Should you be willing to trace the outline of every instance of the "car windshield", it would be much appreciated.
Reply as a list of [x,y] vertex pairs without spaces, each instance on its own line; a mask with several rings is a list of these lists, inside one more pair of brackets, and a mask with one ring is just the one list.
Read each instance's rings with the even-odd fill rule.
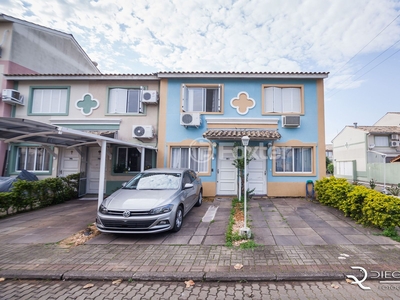
[[140,173],[125,185],[123,189],[131,189],[144,190],[148,189],[155,190],[171,190],[178,189],[180,185],[181,173]]

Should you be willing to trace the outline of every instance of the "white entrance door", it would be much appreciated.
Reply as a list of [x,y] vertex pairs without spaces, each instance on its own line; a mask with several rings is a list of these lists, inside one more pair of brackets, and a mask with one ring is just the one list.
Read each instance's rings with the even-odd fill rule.
[[235,159],[232,152],[233,146],[228,146],[220,144],[218,148],[217,181],[217,195],[237,195],[237,171],[236,167],[232,165],[234,159]]
[[65,177],[71,174],[79,173],[80,169],[79,167],[79,163],[80,157],[77,151],[73,149],[65,149],[62,154],[62,157],[61,164],[59,172],[59,176]]
[[99,185],[100,166],[101,158],[100,147],[89,147],[88,162],[87,183],[87,190],[86,192],[91,194],[95,193],[96,194],[98,193]]
[[253,193],[257,195],[266,195],[267,190],[266,189],[266,165],[267,163],[266,150],[260,147],[256,149],[253,153],[253,159],[247,167],[247,173],[249,174],[248,179],[248,190],[255,188]]

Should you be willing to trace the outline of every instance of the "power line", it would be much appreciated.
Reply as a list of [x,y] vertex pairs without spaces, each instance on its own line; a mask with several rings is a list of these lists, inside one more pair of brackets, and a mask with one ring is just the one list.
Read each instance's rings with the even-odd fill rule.
[[357,71],[352,75],[355,75],[356,74],[366,67],[374,61],[385,53],[391,48],[396,45],[396,44],[400,42],[400,40],[396,41],[395,43],[388,47],[388,48],[378,55],[373,59]]
[[[390,58],[399,52],[400,52],[400,49],[398,50],[382,61],[378,64],[374,66],[374,67],[370,69],[366,72],[356,78],[352,80],[353,82],[359,79],[377,67]],[[339,90],[335,93],[328,97],[331,98],[340,92],[345,88],[351,84],[352,82],[348,83],[350,84],[345,85],[342,89],[342,90]],[[361,70],[360,68],[359,72]]]
[[362,48],[341,67],[334,73],[327,79],[329,79],[334,76],[340,71],[342,70],[344,66],[345,66],[352,60],[363,50],[373,41],[385,30],[397,19],[400,17],[400,14],[395,18],[384,28],[372,39]]

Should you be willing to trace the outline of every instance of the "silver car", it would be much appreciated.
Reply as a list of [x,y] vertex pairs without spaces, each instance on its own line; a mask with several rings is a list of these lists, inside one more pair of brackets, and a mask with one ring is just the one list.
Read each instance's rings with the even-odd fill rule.
[[97,227],[101,232],[116,233],[153,233],[171,230],[175,232],[179,231],[182,227],[183,217],[190,211],[193,206],[200,206],[202,203],[202,185],[201,180],[193,170],[187,169],[171,169],[163,168],[161,169],[150,169],[140,173],[133,178],[120,189],[112,194],[103,201],[98,210],[96,222]]

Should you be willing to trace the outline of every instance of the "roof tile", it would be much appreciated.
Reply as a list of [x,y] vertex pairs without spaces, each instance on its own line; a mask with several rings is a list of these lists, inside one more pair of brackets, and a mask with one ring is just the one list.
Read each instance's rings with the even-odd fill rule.
[[203,135],[204,138],[214,139],[237,140],[241,139],[242,137],[247,135],[250,139],[257,140],[263,140],[280,139],[281,137],[280,133],[276,130],[254,129],[208,129]]

